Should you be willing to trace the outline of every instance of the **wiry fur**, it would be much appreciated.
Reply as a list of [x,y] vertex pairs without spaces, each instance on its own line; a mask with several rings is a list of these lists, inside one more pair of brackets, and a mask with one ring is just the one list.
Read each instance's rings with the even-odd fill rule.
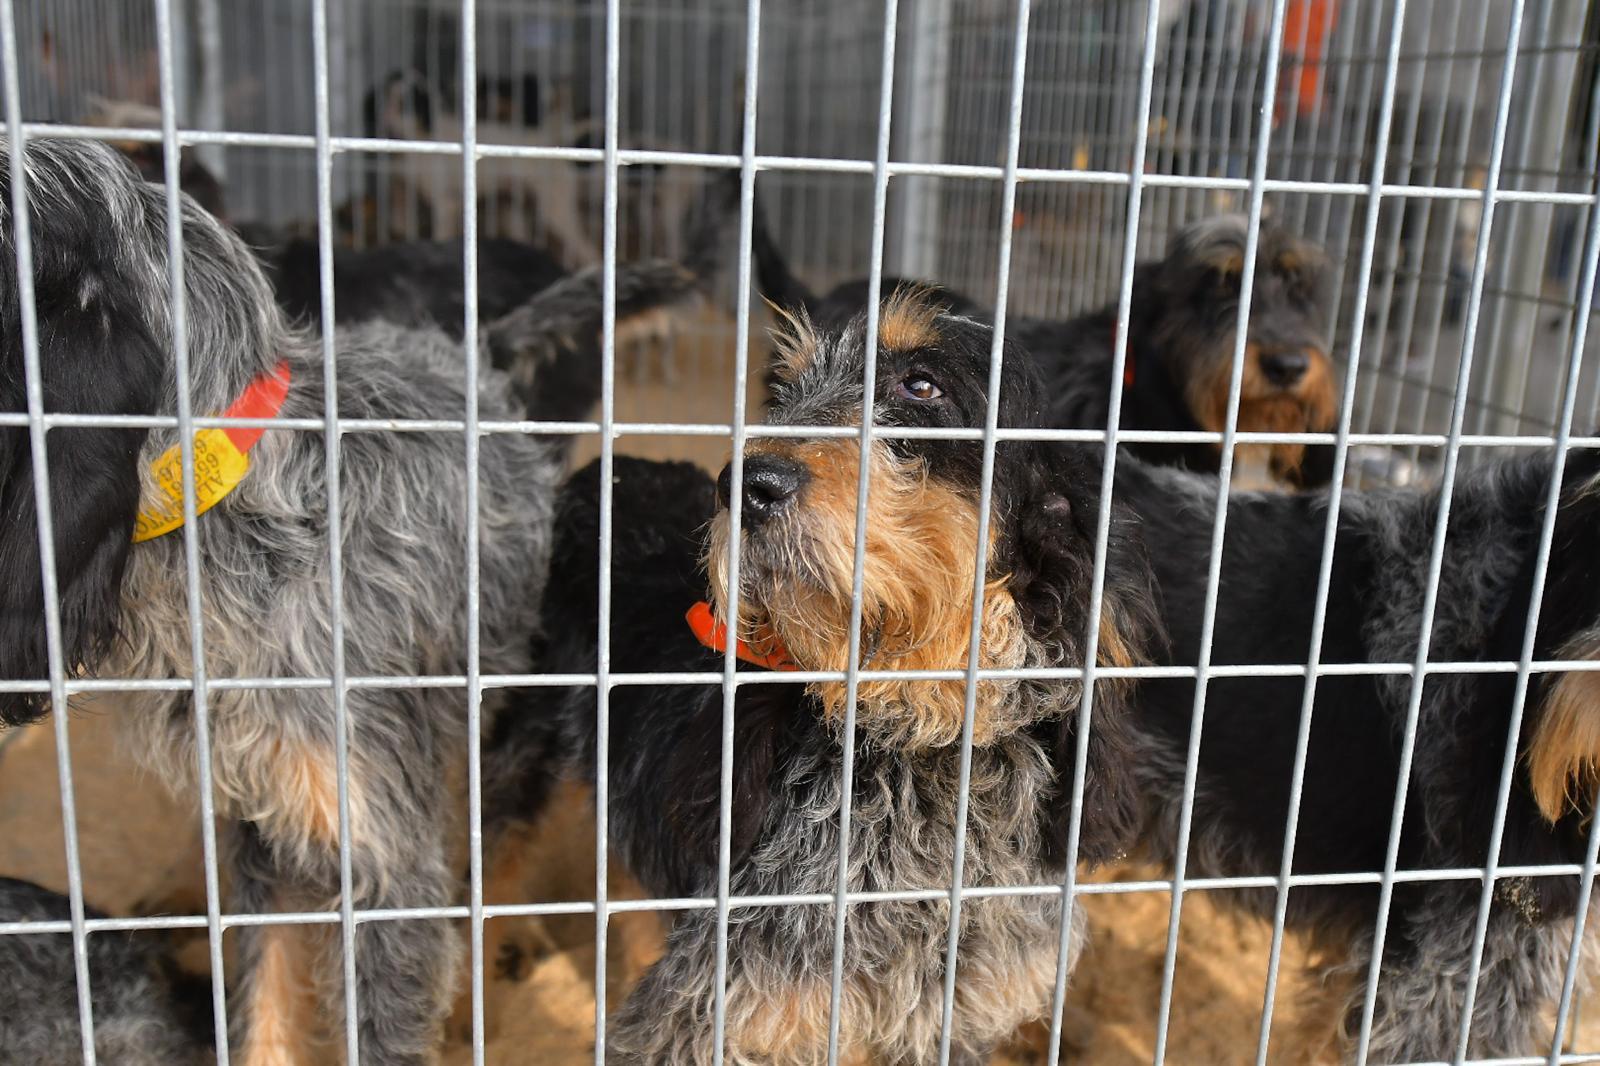
[[[1279,871],[1304,681],[1297,677],[1213,677],[1208,684],[1188,869],[1196,876],[1274,875]],[[1383,869],[1411,682],[1409,675],[1328,675],[1318,678],[1293,869],[1298,875],[1377,871]],[[1433,663],[1518,660],[1535,576],[1533,557],[1552,467],[1548,454],[1504,461],[1462,478],[1455,487],[1429,654]],[[1511,717],[1512,674],[1435,673],[1425,680],[1398,863],[1400,870],[1483,866]],[[1323,497],[1244,494],[1230,500],[1211,661],[1218,665],[1305,663],[1327,505]],[[1416,654],[1438,492],[1394,491],[1344,496],[1320,658],[1327,664],[1411,662]],[[1475,881],[1402,881],[1395,889],[1377,995],[1372,1062],[1430,1061],[1454,1057],[1480,887]],[[1498,862],[1510,866],[1581,862],[1593,805],[1592,744],[1600,709],[1588,674],[1536,674],[1528,696]],[[1496,884],[1468,1051],[1473,1058],[1545,1053],[1550,1041],[1545,1011],[1559,991],[1579,900],[1576,876],[1502,877]],[[1119,462],[1116,495],[1139,515],[1170,640],[1163,661],[1182,666],[1197,662],[1216,485],[1213,479],[1151,468],[1124,456]],[[1600,462],[1591,452],[1570,455],[1534,650],[1535,660],[1583,655],[1600,616],[1600,507],[1589,489]],[[1170,861],[1176,843],[1194,691],[1190,678],[1142,681],[1137,721],[1145,739],[1139,773],[1155,812],[1143,842],[1152,860]],[[1356,1035],[1376,924],[1377,885],[1296,886],[1290,894],[1288,921],[1324,948],[1331,985],[1345,989],[1345,1041]],[[1271,916],[1272,892],[1226,893],[1245,908]]]
[[[869,667],[964,667],[976,541],[978,448],[971,442],[894,441],[875,456],[865,592],[868,610]],[[838,685],[767,683],[743,665],[735,715],[731,889],[735,895],[832,891],[837,871],[841,769]],[[657,895],[709,895],[715,888],[722,697],[718,686],[615,687],[610,694],[610,837],[631,870]],[[859,691],[848,884],[851,891],[943,886],[950,876],[959,785],[959,723],[947,683],[871,683]],[[1004,446],[995,473],[995,532],[988,550],[989,597],[998,608],[986,661],[1081,663],[1096,506],[1089,471],[1075,459],[1047,465],[1031,445]],[[1030,680],[985,686],[973,749],[965,870],[968,885],[1020,885],[1060,878],[1080,683]],[[703,549],[719,599],[718,537],[702,548],[706,525],[725,526],[709,480],[691,468],[617,459],[614,475],[612,585],[623,609],[611,613],[613,670],[717,670],[723,657],[698,645],[683,621],[686,608],[709,592],[695,560]],[[742,607],[776,627],[802,668],[842,667],[845,632],[838,623],[841,552],[853,526],[851,445],[764,440],[745,456],[751,481],[775,451],[817,461],[816,474],[783,515],[744,523]],[[826,1055],[833,914],[829,907],[738,907],[729,926],[727,1062],[777,1064],[822,1062]],[[900,1064],[936,1060],[948,905],[931,901],[855,904],[846,927],[841,1031],[846,1052]],[[981,1061],[993,1045],[1048,1006],[1061,912],[1053,896],[968,899],[962,912],[953,1044],[957,1061]],[[612,1020],[607,1049],[615,1062],[701,1065],[712,1061],[715,913],[680,912],[664,955]],[[489,821],[502,825],[537,810],[554,759],[582,780],[595,774],[594,690],[536,691],[502,719],[488,750]],[[880,353],[876,418],[888,425],[970,426],[983,423],[991,332],[984,325],[939,313],[934,347]],[[595,665],[598,486],[594,467],[576,475],[563,495],[548,603],[551,639],[541,669],[580,672]],[[1125,772],[1128,736],[1121,687],[1101,684],[1095,708],[1083,814],[1083,857],[1100,862],[1122,853],[1137,822],[1137,797]],[[804,370],[782,386],[771,417],[782,422],[844,424],[861,412],[862,320],[840,333],[822,332]],[[1106,620],[1124,654],[1138,658],[1153,624],[1139,557],[1121,520],[1113,522]],[[1000,403],[1002,425],[1033,425],[1038,400],[1025,362],[1009,363]],[[938,376],[944,397],[926,406],[906,401],[896,386],[915,373]],[[806,599],[825,624],[815,636],[781,612]],[[942,631],[913,637],[883,624],[889,619]],[[913,547],[894,531],[907,523],[924,542]]]
[[[96,1060],[112,1066],[200,1066],[213,1061],[210,1047],[209,988],[182,977],[158,944],[159,932],[91,934],[87,942]],[[72,1066],[82,1061],[75,964],[70,932],[0,935],[0,1051],[7,1062],[46,1066]],[[68,898],[24,881],[0,877],[0,922],[59,922],[71,918]],[[89,917],[106,917],[92,908],[85,908]]]
[[[1176,235],[1165,258],[1135,266],[1127,351],[1120,424],[1125,429],[1223,432],[1235,350],[1247,227],[1242,216],[1217,216],[1191,224]],[[1332,432],[1338,417],[1337,378],[1327,352],[1330,340],[1325,316],[1330,272],[1321,249],[1266,222],[1260,229],[1236,427],[1251,432]],[[1013,327],[1018,341],[1036,358],[1046,382],[1051,425],[1103,429],[1108,421],[1116,309],[1114,305],[1064,323],[1024,318]],[[1331,475],[1332,448],[1295,444],[1239,445],[1236,463],[1260,459],[1274,480],[1298,485],[1322,485]],[[1221,459],[1219,444],[1135,444],[1130,450],[1148,461],[1215,472]],[[1262,361],[1281,353],[1302,353],[1307,361],[1303,374],[1288,384],[1273,381]]]
[[[206,672],[210,678],[328,678],[332,670],[329,532],[339,537],[346,676],[463,673],[467,588],[462,442],[458,434],[348,432],[340,443],[340,529],[330,532],[323,434],[269,430],[251,452],[249,475],[197,522]],[[47,409],[171,415],[175,408],[163,190],[142,182],[111,151],[89,142],[32,140],[25,151]],[[77,429],[49,454],[68,667],[116,678],[184,678],[192,674],[182,533],[128,546],[138,499],[156,500],[150,462],[177,439],[174,431]],[[208,701],[215,798],[228,852],[232,910],[249,912],[336,906],[339,886],[334,704],[326,689],[212,690]],[[465,759],[465,692],[455,688],[353,688],[348,694],[350,827],[356,907],[446,905],[455,888],[445,849],[453,814],[440,781]],[[185,292],[193,410],[222,412],[252,379],[285,360],[292,376],[283,417],[321,417],[325,400],[320,341],[286,323],[254,258],[239,240],[185,199]],[[481,442],[479,478],[480,668],[490,673],[525,669],[544,578],[559,457],[547,441],[499,434]],[[299,1061],[303,1048],[274,1046],[275,1035],[296,1043],[341,1020],[337,941],[312,930],[242,927],[230,1015],[238,1062]],[[446,923],[364,922],[357,932],[359,1031],[364,1062],[427,1062],[449,1001],[456,946]],[[337,413],[345,419],[460,418],[466,399],[460,349],[441,333],[376,323],[337,335]],[[11,506],[0,552],[10,567],[0,677],[44,678],[30,460],[22,430],[6,430],[4,493]],[[596,362],[598,308],[567,305],[595,299],[592,278],[585,287],[549,290],[518,320],[489,327],[496,343],[542,369],[553,361]],[[130,747],[163,779],[186,788],[195,773],[195,737],[189,696],[175,692],[130,693],[123,722]],[[521,418],[505,373],[485,367],[476,385],[481,418]],[[4,289],[6,381],[22,380],[15,285]],[[7,694],[0,715],[15,723],[45,713],[47,698]],[[321,1016],[285,1023],[313,977]],[[9,224],[0,261],[8,270],[16,256]]]

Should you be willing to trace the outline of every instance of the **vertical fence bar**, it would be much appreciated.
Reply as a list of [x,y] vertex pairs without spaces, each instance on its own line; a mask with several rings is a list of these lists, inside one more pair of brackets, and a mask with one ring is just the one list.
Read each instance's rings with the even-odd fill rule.
[[1467,1057],[1472,1028],[1471,1024],[1497,877],[1508,803],[1519,750],[1518,740],[1525,709],[1530,670],[1559,505],[1584,348],[1580,343],[1572,346],[1566,378],[1562,386],[1563,406],[1557,429],[1550,480],[1535,558],[1535,576],[1517,668],[1506,744],[1503,756],[1477,914],[1454,1064],[1460,1066]]
[[[1408,376],[1414,381],[1414,413],[1408,429],[1426,430],[1449,298],[1450,274],[1458,226],[1465,201],[1451,198],[1438,205],[1431,197],[1421,204],[1422,223],[1417,232],[1416,270],[1409,272],[1403,319],[1403,342],[1397,349],[1403,357],[1409,357],[1420,304],[1425,348],[1418,370],[1401,377],[1390,397],[1389,431],[1396,429]],[[1466,185],[1470,180],[1472,131],[1477,122],[1476,115],[1464,112],[1453,139],[1445,138],[1451,115],[1451,96],[1446,92],[1433,132],[1428,173],[1421,178],[1425,183]],[[1473,38],[1464,51],[1470,58],[1471,79],[1475,82],[1481,77],[1489,41],[1489,22],[1493,5],[1484,3]],[[1437,277],[1428,276],[1430,253],[1436,247]],[[1435,206],[1442,207],[1443,221],[1437,228],[1442,235],[1433,243],[1434,223],[1440,216]],[[1419,458],[1420,448],[1414,444],[1405,450],[1414,463]],[[1424,300],[1423,289],[1429,285],[1438,291]],[[1451,150],[1449,160],[1441,159],[1447,145]]]
[[[1365,383],[1367,402],[1361,403],[1363,428],[1370,429],[1374,419],[1374,405],[1378,383],[1386,378],[1383,357],[1396,316],[1392,303],[1405,266],[1403,258],[1404,218],[1406,212],[1417,210],[1418,206],[1402,199],[1391,202],[1391,214],[1385,229],[1385,249],[1377,305],[1383,312],[1369,336],[1363,331],[1360,345],[1350,344],[1347,365],[1355,368],[1364,358],[1363,346],[1370,343],[1373,351],[1369,376]],[[1413,173],[1421,164],[1417,158],[1417,144],[1427,60],[1415,59],[1411,61],[1412,74],[1408,78],[1408,97],[1397,137],[1391,122],[1391,137],[1397,157],[1391,164],[1396,182],[1409,183]],[[1434,0],[1420,0],[1413,10],[1418,24],[1429,25],[1434,9]],[[1402,386],[1397,372],[1388,378],[1396,394]],[[1408,312],[1403,318],[1408,324],[1415,314]],[[1399,345],[1403,361],[1406,341]]]
[[[32,249],[18,59],[13,0],[0,0],[0,50],[3,54],[5,102],[9,158],[13,236],[17,265],[18,300],[41,577],[48,666],[72,933],[72,945],[83,1063],[94,1066],[96,1059],[82,883],[70,749],[68,700],[65,685],[66,666],[62,641],[60,607],[46,449],[43,386],[33,280]],[[193,464],[191,455],[184,464],[185,477],[192,480]]]
[[[1565,438],[1574,416],[1580,374],[1594,302],[1597,274],[1600,269],[1600,199],[1590,208],[1588,233],[1578,278],[1567,382],[1563,402],[1556,468],[1552,474],[1552,486],[1559,486],[1565,455]],[[1552,1065],[1559,1060],[1562,1040],[1573,1005],[1588,909],[1582,902],[1592,897],[1597,852],[1600,848],[1600,819],[1591,818],[1590,837],[1586,852],[1569,954],[1558,1005],[1550,1058]],[[1556,500],[1553,489],[1545,526],[1541,531],[1541,555],[1535,571],[1539,583],[1534,594],[1540,597],[1545,583],[1549,543],[1546,534],[1552,531]],[[1519,661],[1517,709],[1525,695],[1526,660],[1531,648],[1539,614],[1537,601],[1531,605],[1523,659]],[[1590,145],[1600,146],[1600,106],[1591,107],[1587,140]],[[1475,934],[1473,976],[1481,962],[1482,934]],[[1506,794],[1504,779],[1496,814],[1503,814]],[[1591,99],[1595,105],[1600,105],[1600,83],[1597,79]],[[1498,837],[1488,856],[1497,860]],[[1514,746],[1516,737],[1515,724],[1507,731]],[[1489,869],[1485,872],[1486,890],[1492,882]],[[1480,901],[1480,923],[1483,918],[1484,901]],[[1470,1019],[1470,997],[1465,1017]]]
[[856,743],[855,724],[859,677],[870,472],[872,456],[879,318],[886,228],[889,153],[891,144],[897,0],[885,0],[880,93],[873,184],[872,219],[858,465],[858,475],[852,571],[852,599],[847,628],[846,694],[841,765],[839,841],[835,885],[833,946],[830,987],[828,1066],[838,1066],[842,1047],[843,981],[849,876],[849,859]]
[[197,783],[206,905],[214,1031],[218,1066],[228,1066],[230,1051],[227,1038],[226,991],[209,720],[209,696],[199,555],[201,534],[195,515],[193,415],[190,391],[191,370],[187,340],[186,295],[184,279],[180,172],[181,150],[177,135],[171,0],[156,0],[169,270],[170,306],[177,416],[182,469],[184,522],[182,530],[186,579],[186,607],[191,652],[192,690],[191,696],[196,740]]
[[[742,496],[752,283],[752,252],[759,92],[761,0],[747,0],[737,271],[734,389],[732,406],[729,507],[729,545],[726,633],[737,634],[740,579]],[[733,781],[737,690],[737,640],[728,639],[724,650],[722,688],[722,731],[719,782],[718,855],[714,976],[714,1062],[722,1061],[726,1016]]]
[[[1296,739],[1286,825],[1276,896],[1267,974],[1256,1052],[1256,1066],[1266,1066],[1287,915],[1301,803],[1320,664],[1349,445],[1350,431],[1360,359],[1353,354],[1348,362],[1329,491],[1307,657],[1307,670]],[[1351,352],[1358,353],[1362,343],[1380,219],[1388,149],[1396,92],[1407,0],[1394,0],[1394,5],[1373,159],[1365,208],[1364,229],[1351,322]]]
[[[1585,14],[1579,5],[1566,5],[1550,20],[1554,23],[1536,53],[1536,90],[1529,127],[1538,131],[1524,154],[1522,189],[1555,191],[1561,186],[1563,145],[1566,122],[1575,104],[1586,102],[1577,81]],[[1508,354],[1495,369],[1511,376],[1506,389],[1490,385],[1488,403],[1517,412],[1515,423],[1502,416],[1501,426],[1512,433],[1528,420],[1529,392],[1534,362],[1532,355],[1541,307],[1537,301],[1542,287],[1554,224],[1561,212],[1551,204],[1521,204],[1519,211],[1531,213],[1533,237],[1527,241],[1508,241],[1520,262],[1509,267],[1506,273],[1513,320],[1497,342],[1497,350]],[[1517,278],[1532,291],[1514,292]]]
[[959,777],[941,1021],[939,1066],[949,1066],[952,1050],[952,1033],[963,895],[966,836],[969,811],[972,750],[981,661],[985,593],[988,577],[989,536],[993,498],[993,479],[1003,371],[1004,339],[1011,270],[1011,257],[1025,84],[1030,6],[1029,0],[1017,0],[1006,149],[1003,171],[995,307],[979,485],[979,516],[968,653],[964,682],[964,706],[959,759]]
[[1489,253],[1492,226],[1506,137],[1525,0],[1512,0],[1505,64],[1502,72],[1489,165],[1482,201],[1484,213],[1477,240],[1473,278],[1470,288],[1452,413],[1422,609],[1421,630],[1413,668],[1394,803],[1380,891],[1377,919],[1366,983],[1357,1048],[1357,1065],[1364,1066],[1369,1053],[1385,942],[1416,737],[1425,686],[1437,596],[1463,427],[1467,411],[1470,379]]
[[1140,215],[1144,190],[1144,159],[1146,153],[1161,5],[1160,0],[1147,0],[1133,154],[1130,161],[1128,203],[1124,231],[1116,326],[1113,338],[1109,412],[1106,428],[1088,618],[1088,629],[1075,746],[1055,978],[1047,1066],[1058,1066],[1067,982],[1072,960],[1072,918],[1077,882],[1077,860],[1081,839],[1082,804],[1094,699],[1097,657],[1107,566],[1118,435],[1124,386]]
[[345,684],[340,456],[341,434],[339,423],[333,256],[332,159],[329,89],[328,0],[312,0],[314,118],[320,315],[324,384],[324,443],[329,569],[330,652],[329,667],[335,711],[335,746],[339,836],[340,926],[344,1005],[345,1061],[359,1064],[359,1007],[355,945],[357,927],[354,914],[350,810],[348,782],[349,740],[348,690]]
[[608,886],[609,731],[611,595],[615,388],[616,275],[619,158],[620,0],[606,0],[605,20],[602,293],[599,550],[596,708],[597,718],[596,746],[595,1019],[595,1065],[605,1066],[606,975],[609,913]]
[[[1339,248],[1326,248],[1332,262],[1343,264],[1349,243],[1350,229],[1354,227],[1355,211],[1333,203],[1333,197],[1323,197],[1328,208],[1319,242],[1326,245],[1336,206],[1344,215],[1345,225]],[[1372,94],[1376,78],[1369,68],[1363,74],[1356,113],[1362,117],[1360,129],[1364,129],[1366,116],[1370,114]],[[1334,292],[1329,311],[1329,322],[1337,323],[1343,306],[1347,273],[1341,269],[1334,272]],[[1377,52],[1382,24],[1381,16],[1375,11],[1370,13],[1364,45],[1366,55],[1372,55]],[[1380,122],[1384,123],[1382,139],[1373,146],[1374,158],[1387,161],[1389,118],[1380,115]],[[1339,144],[1343,139],[1348,120],[1337,125],[1333,135],[1335,159],[1339,159]],[[1359,180],[1361,152],[1352,152],[1351,180]],[[1352,377],[1359,360],[1359,349],[1352,348],[1349,363]],[[1337,161],[1325,174],[1329,179],[1341,177]],[[1368,200],[1369,210],[1380,210],[1376,200]],[[1358,305],[1357,315],[1364,313],[1364,305]],[[1380,185],[1384,176],[1380,170],[1377,180]],[[1353,31],[1351,49],[1355,49]]]
[[1286,0],[1273,0],[1267,46],[1263,96],[1250,178],[1246,239],[1236,331],[1218,477],[1216,505],[1201,628],[1195,688],[1173,874],[1171,910],[1164,960],[1154,1061],[1158,1066],[1165,1061],[1189,846],[1224,549],[1229,495],[1259,238],[1266,168],[1272,132],[1270,118],[1281,56]]
[[466,537],[464,560],[467,576],[465,655],[468,775],[469,943],[472,1059],[474,1066],[483,1066],[485,1053],[482,786],[482,697],[480,651],[480,553],[479,474],[478,309],[477,117],[475,104],[477,76],[476,0],[460,0],[460,100],[463,232],[463,294],[464,434]]

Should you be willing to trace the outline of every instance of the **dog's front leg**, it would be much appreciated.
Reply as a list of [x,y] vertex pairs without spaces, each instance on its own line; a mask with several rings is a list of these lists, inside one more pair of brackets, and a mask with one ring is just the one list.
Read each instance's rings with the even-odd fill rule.
[[[409,752],[389,752],[390,761],[378,762],[358,729],[351,745],[349,792],[353,906],[359,910],[447,906],[455,883],[445,856],[446,826],[442,765],[431,765],[446,746],[436,742]],[[261,779],[269,783],[256,818],[242,829],[233,868],[246,893],[236,893],[246,910],[338,910],[340,895],[338,794],[332,744],[266,744]],[[356,1020],[360,1063],[376,1066],[418,1066],[435,1061],[455,981],[458,941],[447,919],[359,920],[355,934]],[[238,986],[234,1041],[249,1066],[271,1066],[328,1061],[309,1047],[319,1030],[342,1046],[345,1002],[342,939],[335,924],[309,927],[273,926],[249,931]],[[405,766],[406,773],[384,771],[385,766]],[[427,718],[420,709],[411,720]]]
[[[319,1029],[312,980],[310,940],[315,934],[309,926],[284,924],[239,926],[236,933],[239,950],[235,973],[230,975],[229,1038],[235,1061],[245,1066],[297,1066],[318,1061]],[[226,829],[230,877],[230,908],[236,913],[272,914],[294,909],[281,882],[270,849],[254,824],[237,822]]]

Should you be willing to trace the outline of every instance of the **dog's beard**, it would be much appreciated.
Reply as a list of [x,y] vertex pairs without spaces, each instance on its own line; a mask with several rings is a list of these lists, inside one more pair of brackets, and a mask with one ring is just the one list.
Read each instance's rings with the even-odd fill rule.
[[[1259,354],[1252,345],[1245,359],[1236,427],[1242,432],[1279,433],[1332,432],[1338,417],[1338,405],[1330,362],[1324,353],[1315,353],[1303,377],[1289,390],[1268,382],[1259,367]],[[1191,380],[1186,399],[1196,423],[1209,432],[1225,432],[1232,365],[1230,345],[1230,357],[1216,360],[1210,372]],[[1247,459],[1253,454],[1258,455],[1275,478],[1288,480],[1297,476],[1304,461],[1306,445],[1292,442],[1239,446],[1238,453]]]
[[[863,668],[879,670],[963,670],[968,666],[979,518],[973,500],[927,476],[923,463],[898,458],[878,444],[872,455],[863,570],[859,660]],[[771,631],[801,669],[844,671],[849,661],[859,450],[855,441],[804,442],[784,449],[784,455],[805,464],[811,476],[802,498],[786,513],[743,535],[738,630],[748,639]],[[965,715],[964,680],[874,679],[857,683],[857,723],[885,744],[903,748],[935,747],[959,741]],[[1022,667],[1030,659],[1030,644],[1004,577],[986,583],[981,631],[982,667]],[[973,741],[983,743],[1020,726],[1017,680],[984,681],[979,682]],[[706,561],[717,613],[725,620],[729,612],[729,515],[723,511],[713,524]],[[809,685],[831,720],[844,718],[847,684],[834,680]]]

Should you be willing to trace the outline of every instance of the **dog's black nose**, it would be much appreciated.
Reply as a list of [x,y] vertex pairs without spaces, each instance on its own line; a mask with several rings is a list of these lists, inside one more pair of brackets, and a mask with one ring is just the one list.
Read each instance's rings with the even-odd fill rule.
[[1307,373],[1311,362],[1311,355],[1305,350],[1289,350],[1262,354],[1259,361],[1262,373],[1272,385],[1284,388],[1292,387]]
[[[742,477],[742,521],[750,527],[757,527],[781,511],[802,489],[809,478],[809,472],[803,464],[783,457],[771,455],[752,455],[745,458]],[[724,507],[730,505],[732,468],[731,464],[723,469],[717,481],[718,502]]]

